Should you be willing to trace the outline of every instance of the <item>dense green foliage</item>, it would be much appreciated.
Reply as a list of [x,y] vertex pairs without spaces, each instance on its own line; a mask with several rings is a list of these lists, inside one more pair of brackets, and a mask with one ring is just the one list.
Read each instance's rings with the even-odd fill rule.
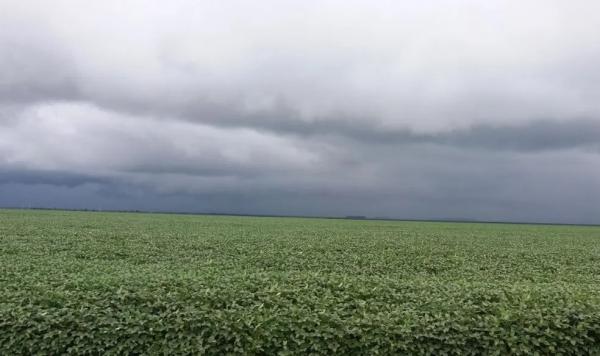
[[212,353],[283,354],[289,353],[412,354],[556,354],[600,354],[600,227],[365,221],[313,219],[232,217],[147,214],[0,210],[0,354]]

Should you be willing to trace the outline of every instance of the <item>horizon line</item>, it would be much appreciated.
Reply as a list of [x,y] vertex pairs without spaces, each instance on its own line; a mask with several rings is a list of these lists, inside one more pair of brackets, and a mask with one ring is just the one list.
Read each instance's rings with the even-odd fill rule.
[[341,220],[370,221],[386,221],[409,222],[427,222],[450,223],[468,223],[491,224],[537,225],[566,226],[600,227],[600,223],[568,223],[546,222],[495,220],[462,219],[442,218],[427,219],[409,218],[373,217],[359,215],[333,216],[290,215],[266,214],[252,214],[217,212],[203,212],[160,210],[120,209],[103,209],[81,208],[63,208],[41,207],[26,207],[0,206],[0,210],[43,210],[73,212],[126,213],[149,214],[191,215],[208,216],[257,217],[288,218],[318,219]]

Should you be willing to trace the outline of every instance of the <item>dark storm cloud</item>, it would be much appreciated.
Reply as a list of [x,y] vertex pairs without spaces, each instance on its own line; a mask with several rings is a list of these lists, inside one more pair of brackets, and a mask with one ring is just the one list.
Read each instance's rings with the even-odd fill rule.
[[0,2],[0,206],[27,206],[309,215],[362,215],[396,217],[573,222],[599,222],[600,180],[600,76],[599,5],[590,1],[510,1],[503,2],[437,1],[413,3],[383,0],[369,3],[357,1],[268,1],[260,5],[242,1],[215,3],[188,1],[106,1],[86,4],[65,0],[48,3],[9,0]]
[[100,177],[74,173],[70,172],[34,170],[24,168],[12,167],[0,167],[0,185],[14,184],[33,185],[44,185],[57,186],[71,188],[92,183],[108,183],[109,179],[104,179]]
[[44,179],[37,179],[35,184],[18,183],[0,184],[0,196],[4,206],[18,206],[22,202],[28,202],[30,206],[57,206],[60,202],[71,208],[118,209],[253,214],[285,214],[319,216],[367,215],[373,217],[389,217],[447,219],[466,219],[582,223],[594,222],[600,211],[597,202],[600,198],[599,182],[600,174],[594,170],[581,170],[587,164],[574,154],[553,154],[516,157],[511,154],[478,154],[430,146],[406,148],[394,152],[388,149],[359,148],[353,153],[360,162],[364,162],[363,158],[378,155],[378,162],[374,162],[368,169],[373,174],[362,176],[354,169],[345,169],[348,179],[343,180],[334,175],[329,179],[324,175],[319,177],[301,176],[284,180],[269,176],[251,180],[238,180],[225,189],[214,188],[205,191],[196,179],[185,180],[173,190],[164,190],[165,182],[155,175],[147,176],[143,184],[117,180],[113,184],[87,183],[70,188],[64,185],[39,184]]

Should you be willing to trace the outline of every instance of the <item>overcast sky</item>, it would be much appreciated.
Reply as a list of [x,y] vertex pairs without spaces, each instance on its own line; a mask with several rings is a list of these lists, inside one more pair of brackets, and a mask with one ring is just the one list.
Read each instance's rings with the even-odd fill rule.
[[232,213],[386,217],[428,219],[466,219],[600,224],[600,2],[595,0],[433,1],[268,0],[258,1],[50,1],[0,0],[0,206],[155,210]]

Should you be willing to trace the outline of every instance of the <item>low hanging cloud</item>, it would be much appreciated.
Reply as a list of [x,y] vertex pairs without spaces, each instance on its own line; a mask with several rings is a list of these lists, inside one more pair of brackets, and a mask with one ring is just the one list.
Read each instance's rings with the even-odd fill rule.
[[36,2],[7,0],[0,3],[0,205],[302,215],[362,215],[402,218],[433,218],[600,223],[600,54],[600,5],[590,1],[505,1],[501,2],[427,1],[417,3],[341,1],[196,2],[112,1],[82,5],[74,1]]

